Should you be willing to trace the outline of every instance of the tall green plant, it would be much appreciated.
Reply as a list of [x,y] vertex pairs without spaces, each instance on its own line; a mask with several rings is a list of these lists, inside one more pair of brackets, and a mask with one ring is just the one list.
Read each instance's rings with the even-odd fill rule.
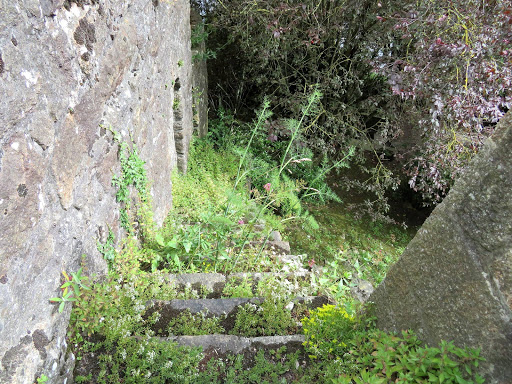
[[[119,146],[119,157],[121,168],[121,174],[113,176],[112,181],[113,185],[117,187],[116,200],[121,204],[120,215],[120,219],[121,225],[129,234],[133,234],[133,229],[132,222],[136,213],[144,219],[141,223],[143,233],[151,229],[147,227],[152,226],[152,220],[150,196],[148,186],[148,182],[145,167],[145,163],[140,157],[136,146],[133,142],[131,149],[127,142],[123,140],[120,134],[111,128],[109,128]],[[130,212],[132,208],[130,197],[130,186],[135,188],[140,203],[136,208],[136,212]]]
[[[261,170],[251,168],[257,162],[249,161],[251,157],[257,157],[259,153],[253,153],[252,143],[263,125],[271,116],[269,110],[270,104],[268,100],[264,101],[263,106],[258,112],[256,122],[240,159],[237,176],[234,188],[235,189],[240,181],[248,175],[260,172],[259,177],[267,180],[263,186],[263,191],[257,197],[260,204],[260,209],[255,218],[256,221],[264,211],[278,207],[285,209],[280,211],[284,216],[283,220],[306,218],[314,225],[313,219],[301,205],[301,200],[306,197],[325,194],[322,190],[309,187],[297,181],[292,181],[284,172],[289,169],[291,164],[301,164],[312,159],[302,157],[303,151],[293,150],[295,144],[303,135],[305,121],[310,117],[317,114],[322,95],[320,91],[315,87],[308,96],[305,103],[301,109],[300,119],[289,119],[285,120],[285,126],[291,133],[287,145],[280,154],[280,158],[275,166],[266,166]],[[345,166],[345,159],[353,153],[353,149],[343,159],[335,163],[331,168]],[[315,182],[326,175],[329,169],[323,169],[314,180]],[[234,266],[238,263],[241,251],[234,260]],[[304,188],[308,192],[300,194]],[[264,161],[263,164],[270,165]],[[241,249],[242,252],[245,242]]]

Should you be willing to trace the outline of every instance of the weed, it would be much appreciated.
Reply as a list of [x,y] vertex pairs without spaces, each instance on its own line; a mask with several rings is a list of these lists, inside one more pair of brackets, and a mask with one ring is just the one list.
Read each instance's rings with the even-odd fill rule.
[[223,328],[220,324],[221,318],[219,317],[209,317],[207,313],[203,312],[195,314],[191,314],[189,310],[188,310],[169,321],[168,327],[168,333],[175,336],[186,335],[190,336],[201,335],[205,335],[225,332]]
[[198,374],[195,383],[200,384],[220,383],[237,384],[260,383],[284,383],[291,382],[290,377],[297,376],[299,361],[299,352],[287,353],[286,348],[283,347],[279,349],[267,351],[259,350],[255,357],[255,364],[251,367],[245,367],[242,355],[228,356],[225,360],[217,359],[211,359],[208,363],[206,369]]
[[336,356],[341,356],[348,348],[347,342],[352,338],[355,330],[355,321],[353,316],[349,314],[342,308],[336,307],[332,305],[324,305],[323,307],[310,311],[310,316],[302,319],[303,331],[306,338],[304,345],[311,359],[330,359]]
[[[152,218],[150,197],[146,172],[144,167],[145,163],[138,155],[137,147],[132,142],[132,149],[130,149],[127,143],[121,139],[120,134],[110,128],[115,140],[120,146],[119,156],[121,167],[121,174],[113,176],[112,182],[117,188],[116,198],[117,202],[121,204],[120,217],[121,226],[130,234],[134,234],[134,229],[132,222],[139,218],[140,230],[142,237],[147,237],[152,228]],[[130,196],[130,186],[136,188],[138,201],[135,208],[135,212],[131,212],[132,206]]]
[[115,260],[116,254],[116,250],[114,245],[115,241],[114,234],[110,227],[108,229],[108,235],[106,240],[104,244],[102,244],[97,240],[97,248],[111,268]]
[[60,302],[59,308],[59,312],[62,313],[67,302],[75,302],[80,297],[81,293],[81,289],[87,290],[91,289],[85,285],[84,282],[87,278],[82,275],[82,267],[76,273],[72,273],[70,277],[64,270],[62,273],[65,279],[65,281],[60,288],[61,288],[62,292],[62,297],[55,297],[48,299],[52,302]]
[[46,384],[48,380],[48,377],[46,375],[42,374],[41,376],[37,378],[37,384]]
[[92,378],[92,373],[91,373],[86,376],[81,375],[77,375],[74,379],[75,382],[78,383],[78,384],[91,382]]
[[[352,315],[353,305],[347,298],[354,277],[379,282],[402,250],[403,232],[389,231],[386,225],[375,224],[370,229],[356,223],[348,216],[341,217],[344,224],[338,232],[334,229],[340,220],[326,213],[331,208],[317,208],[318,223],[309,212],[311,200],[329,200],[329,190],[324,188],[325,176],[333,164],[312,161],[312,154],[300,149],[301,130],[316,106],[318,95],[313,93],[304,107],[302,119],[284,122],[281,138],[288,137],[274,146],[261,134],[270,118],[269,103],[263,104],[243,149],[233,146],[238,141],[236,121],[226,116],[222,130],[232,130],[234,139],[225,137],[212,144],[211,140],[194,140],[191,146],[189,168],[187,175],[173,173],[173,207],[162,229],[155,229],[152,219],[146,174],[136,147],[121,141],[119,134],[112,132],[120,147],[121,173],[112,180],[118,188],[117,200],[121,205],[121,222],[130,236],[119,241],[115,250],[112,231],[98,249],[109,263],[110,272],[101,282],[90,279],[90,287],[86,287],[80,271],[71,278],[64,274],[63,297],[51,299],[60,303],[59,310],[69,301],[74,301],[68,337],[77,358],[76,381],[100,383],[296,383],[326,382],[349,383],[413,382],[440,379],[461,382],[470,377],[480,380],[474,373],[479,361],[478,352],[458,349],[449,344],[443,344],[437,349],[422,347],[408,334],[401,338],[369,329]],[[259,352],[254,367],[247,367],[242,355],[220,359],[212,358],[206,364],[199,349],[179,347],[155,337],[160,312],[151,309],[153,299],[169,300],[207,297],[209,293],[204,287],[198,291],[189,286],[179,293],[165,276],[168,272],[229,271],[262,271],[279,270],[281,261],[263,250],[273,228],[288,226],[296,219],[299,226],[307,228],[308,232],[293,230],[314,248],[321,248],[324,255],[314,256],[323,268],[323,275],[312,274],[311,281],[285,276],[264,276],[255,288],[252,279],[230,280],[222,291],[225,297],[262,297],[240,308],[234,320],[233,334],[251,336],[298,333],[303,325],[310,365],[307,369],[299,364],[298,354],[286,354],[284,350]],[[220,318],[186,312],[168,323],[168,333],[175,335],[195,335],[223,332]],[[299,304],[289,298],[323,293],[339,306],[326,306],[309,312],[305,304]],[[94,355],[94,366],[87,366],[83,359]],[[314,222],[321,227],[322,236],[315,237]],[[261,148],[270,148],[276,152],[269,155]],[[309,260],[312,270],[316,260]],[[387,367],[400,367],[400,372]]]
[[252,298],[254,295],[252,291],[252,280],[246,277],[242,279],[234,278],[230,279],[225,285],[222,293],[223,297],[232,298]]
[[479,355],[479,351],[475,350],[459,348],[448,342],[442,341],[439,347],[422,346],[422,344],[412,332],[403,331],[401,337],[376,330],[359,333],[350,341],[353,352],[350,357],[357,363],[358,371],[339,378],[335,383],[354,383],[370,382],[374,383],[385,382],[408,382],[484,383],[482,379],[475,371],[479,365],[479,361],[483,360]]
[[[263,336],[280,335],[292,333],[297,330],[298,326],[297,322],[292,314],[292,310],[290,307],[290,300],[266,297],[259,305],[252,303],[247,303],[238,310],[235,320],[234,326],[231,332],[233,334],[251,337],[256,336]],[[305,309],[298,307],[301,312]]]

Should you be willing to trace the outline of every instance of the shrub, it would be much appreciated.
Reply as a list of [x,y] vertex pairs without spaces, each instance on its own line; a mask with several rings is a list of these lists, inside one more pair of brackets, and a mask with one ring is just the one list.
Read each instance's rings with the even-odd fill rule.
[[354,317],[348,314],[345,309],[331,305],[324,305],[324,306],[311,311],[309,317],[302,319],[303,331],[306,338],[304,345],[309,357],[315,359],[330,359],[334,357],[342,356],[348,349],[350,340],[355,332],[355,322]]
[[358,364],[360,372],[333,382],[338,383],[352,383],[348,378],[353,379],[357,383],[361,382],[362,374],[372,379],[375,384],[381,382],[412,383],[483,383],[483,379],[476,373],[479,363],[482,359],[479,355],[479,350],[455,347],[452,342],[441,341],[440,347],[433,347],[423,346],[413,332],[403,332],[401,337],[377,330],[366,332],[358,333],[351,343],[351,349],[350,358]]

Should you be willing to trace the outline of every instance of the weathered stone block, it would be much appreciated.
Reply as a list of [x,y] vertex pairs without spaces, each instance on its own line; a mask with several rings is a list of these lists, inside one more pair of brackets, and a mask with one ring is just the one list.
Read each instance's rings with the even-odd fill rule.
[[483,370],[489,383],[512,383],[512,161],[512,113],[509,112],[500,122],[495,133],[457,181],[445,199],[433,212],[406,249],[400,260],[390,271],[384,281],[369,299],[374,302],[379,328],[389,330],[413,329],[428,345],[436,345],[442,340],[453,340],[456,345],[482,349],[480,354],[488,360],[483,365]]
[[[66,354],[65,339],[69,307],[61,315],[47,299],[60,294],[61,271],[77,271],[83,253],[89,273],[104,273],[106,266],[96,248],[96,239],[105,239],[108,225],[120,237],[119,210],[111,180],[113,173],[119,173],[118,148],[106,126],[118,130],[126,141],[135,143],[146,164],[156,222],[161,223],[171,206],[170,174],[180,158],[185,165],[192,126],[192,101],[189,2],[185,0],[161,1],[133,0],[122,1],[88,0],[34,0],[0,1],[0,140],[0,383],[32,384],[41,373],[47,374],[52,384],[70,382],[73,357]],[[179,119],[180,142],[176,144],[173,128]],[[172,110],[175,97],[180,99],[179,111]]]

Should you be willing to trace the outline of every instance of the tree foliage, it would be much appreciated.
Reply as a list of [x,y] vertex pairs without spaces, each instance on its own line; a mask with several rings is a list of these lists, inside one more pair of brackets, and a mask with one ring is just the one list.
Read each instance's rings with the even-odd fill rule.
[[389,7],[377,16],[387,34],[388,47],[373,63],[376,70],[387,77],[393,94],[401,100],[400,104],[408,106],[409,110],[394,117],[404,130],[412,114],[422,139],[417,142],[412,151],[405,151],[401,154],[406,156],[405,168],[410,178],[409,185],[414,189],[421,192],[428,201],[440,201],[458,174],[493,131],[496,123],[510,107],[512,99],[511,85],[512,77],[512,5],[507,1],[464,0],[440,2],[424,0],[404,2],[398,12]]
[[[510,84],[512,77],[512,9],[506,0],[456,0],[441,2],[430,0],[401,1],[391,0],[372,1],[368,0],[219,0],[205,13],[212,32],[209,45],[220,53],[211,64],[211,92],[219,96],[215,101],[239,112],[255,109],[265,95],[269,97],[276,115],[288,118],[299,114],[301,105],[312,84],[323,93],[320,110],[306,122],[305,141],[314,150],[334,156],[354,144],[358,149],[356,160],[367,175],[362,181],[351,180],[345,185],[373,192],[377,199],[365,203],[374,213],[387,211],[386,192],[405,179],[413,189],[422,193],[426,203],[437,203],[446,194],[453,180],[492,132],[497,121],[510,108],[511,98]],[[268,125],[268,140],[281,140],[283,131],[277,121]]]

